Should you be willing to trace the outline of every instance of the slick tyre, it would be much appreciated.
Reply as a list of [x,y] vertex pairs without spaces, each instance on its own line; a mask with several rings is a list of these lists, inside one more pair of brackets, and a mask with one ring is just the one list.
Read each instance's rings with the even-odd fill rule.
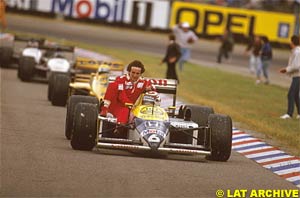
[[48,86],[47,97],[50,102],[51,100],[51,99],[54,83],[54,76],[57,74],[55,73],[51,73],[49,77]]
[[97,119],[98,113],[97,106],[93,104],[84,103],[80,103],[76,105],[74,125],[73,124],[74,129],[73,133],[71,137],[71,145],[73,149],[78,150],[88,150],[86,151],[92,150],[95,145],[97,126]]
[[214,112],[213,108],[205,106],[191,105],[186,105],[184,108],[184,117],[189,117],[190,115],[190,119],[196,123],[200,126],[206,126],[207,124],[209,115],[214,113]]
[[231,153],[232,141],[232,120],[229,116],[225,115],[217,114],[210,114],[208,118],[208,127],[210,128],[211,132],[211,155],[207,156],[206,158],[210,160],[217,161],[223,161],[223,162],[227,161],[230,157]]
[[1,47],[0,50],[0,67],[8,67],[10,66],[13,54],[13,49],[10,47]]
[[51,87],[50,85],[50,81],[49,84],[50,88],[49,86],[51,97],[51,101],[52,105],[57,106],[65,106],[67,102],[70,79],[68,75],[64,74],[55,74],[53,77],[53,83]]
[[87,103],[96,105],[98,109],[99,104],[98,99],[94,97],[89,96],[73,95],[69,98],[67,105],[66,117],[65,130],[65,137],[69,140],[70,140],[73,130],[73,126],[75,110],[76,105],[80,103]]
[[[190,120],[196,123],[200,126],[205,126],[207,125],[208,117],[209,115],[214,113],[214,111],[211,107],[192,105],[184,105],[186,106],[181,106],[179,110],[178,118],[185,119],[186,121]],[[192,132],[187,132],[191,134],[188,136],[185,134],[181,132],[176,132],[171,131],[170,140],[175,143],[180,143],[191,144],[192,142]],[[204,131],[201,129],[199,129],[198,142],[198,144],[203,144],[204,140]]]
[[22,81],[30,81],[34,75],[35,65],[35,61],[33,57],[26,57],[22,56],[19,61],[18,76]]

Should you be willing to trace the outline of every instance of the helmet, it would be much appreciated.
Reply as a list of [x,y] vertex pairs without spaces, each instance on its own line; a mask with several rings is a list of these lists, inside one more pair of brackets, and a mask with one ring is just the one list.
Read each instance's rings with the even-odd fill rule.
[[28,41],[27,43],[27,47],[30,47],[35,48],[39,46],[38,42],[34,41]]
[[149,105],[147,104],[156,105],[160,105],[161,100],[157,92],[155,91],[148,91],[150,92],[146,92],[143,97],[142,102],[143,105]]
[[54,53],[54,57],[57,58],[65,58],[63,54],[61,53]]
[[99,67],[97,72],[100,74],[103,73],[109,73],[110,71],[110,67],[106,64],[101,64]]

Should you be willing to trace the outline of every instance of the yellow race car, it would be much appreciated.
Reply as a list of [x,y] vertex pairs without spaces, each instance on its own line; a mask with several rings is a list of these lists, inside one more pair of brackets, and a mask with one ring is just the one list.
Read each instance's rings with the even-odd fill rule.
[[[160,107],[161,102],[155,93],[145,93],[141,95],[135,104],[128,104],[128,108],[131,108],[129,118],[129,122],[125,125],[118,124],[116,118],[112,117],[103,117],[99,115],[98,107],[88,101],[81,102],[76,105],[73,121],[71,139],[71,145],[74,150],[91,150],[94,148],[120,149],[134,151],[150,152],[152,154],[166,155],[170,153],[196,155],[204,155],[210,160],[223,161],[227,161],[231,155],[232,133],[232,120],[228,115],[215,114],[213,108],[195,105],[182,105],[178,111],[174,111],[176,103],[176,99],[177,81],[168,79],[152,79],[153,84],[155,84],[158,94],[169,94],[173,95],[173,104],[167,109]],[[126,128],[126,137],[119,138],[115,136],[119,128]]]
[[[76,105],[80,102],[88,102],[94,104],[99,109],[102,103],[103,98],[105,94],[110,78],[114,79],[115,77],[123,74],[124,66],[121,62],[105,62],[88,60],[84,61],[81,60],[80,64],[77,64],[76,69],[81,73],[76,73],[71,77],[71,81],[65,89],[67,89],[69,99],[67,105],[66,124],[65,131],[65,135],[68,140],[72,132],[73,118]],[[97,71],[87,75],[87,71],[91,71],[96,69]],[[67,100],[65,91],[65,96],[64,100]],[[57,94],[58,97],[62,97],[62,95]],[[54,102],[54,97],[52,97],[52,102]],[[58,88],[62,90],[62,87]],[[55,92],[55,87],[53,91]]]
[[107,82],[107,78],[110,76],[114,76],[123,74],[124,66],[121,62],[108,62],[95,60],[87,58],[78,57],[74,66],[67,75],[64,73],[52,73],[49,79],[48,88],[48,98],[54,106],[65,106],[69,97],[72,95],[87,95],[94,96],[101,100],[106,90]]

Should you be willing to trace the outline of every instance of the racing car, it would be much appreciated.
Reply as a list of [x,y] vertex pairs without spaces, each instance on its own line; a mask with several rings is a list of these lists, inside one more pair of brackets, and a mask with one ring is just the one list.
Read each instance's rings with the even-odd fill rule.
[[[107,61],[102,61],[84,58],[81,58],[77,60],[74,70],[71,75],[71,82],[69,86],[69,96],[74,95],[88,95],[95,96],[99,99],[102,98],[105,92],[101,91],[93,90],[93,86],[92,86],[91,82],[95,82],[94,80],[96,76],[101,80],[102,78],[107,83],[109,82],[105,80],[110,76],[115,77],[123,74],[124,70],[124,64],[120,62],[116,61],[109,62]],[[98,84],[102,84],[99,81]]]
[[[218,161],[226,161],[230,158],[232,141],[232,121],[230,116],[214,113],[214,108],[196,105],[181,105],[178,111],[173,111],[176,104],[176,99],[177,81],[168,79],[152,79],[153,84],[155,84],[158,93],[173,94],[173,103],[167,110],[161,107],[157,101],[149,99],[150,92],[141,95],[135,104],[127,104],[131,109],[129,122],[125,125],[118,124],[116,118],[112,117],[102,117],[99,113],[99,108],[97,104],[93,103],[92,98],[87,98],[83,99],[76,104],[70,142],[73,149],[78,150],[93,150],[94,147],[98,149],[120,149],[134,151],[140,151],[166,155],[169,153],[199,155],[205,155],[207,159]],[[114,136],[120,127],[127,129],[127,136],[122,138]]]
[[69,76],[65,75],[61,73],[55,73],[50,77],[48,85],[48,98],[54,106],[65,106],[69,97],[73,95],[88,95],[95,96],[100,101],[105,93],[108,82],[108,76],[115,76],[123,74],[124,66],[121,62],[108,62],[95,60],[87,58],[78,57],[74,66],[70,71]]
[[97,72],[90,74],[75,74],[73,80],[69,85],[69,99],[67,105],[66,121],[65,130],[65,138],[70,139],[72,131],[74,116],[75,108],[79,102],[89,101],[90,103],[95,104],[99,109],[102,104],[104,96],[109,83],[109,78],[113,79],[117,76],[123,73],[124,65],[119,62],[111,62],[109,63],[99,62]]
[[17,35],[13,37],[13,42],[9,42],[9,44],[4,45],[0,47],[0,57],[1,67],[8,67],[12,65],[13,64],[19,64],[19,62],[22,62],[22,58],[27,57],[32,57],[36,60],[40,58],[41,56],[41,51],[39,50],[39,46],[43,45],[45,43],[45,39],[43,38],[36,38]]
[[74,46],[70,46],[55,44],[49,44],[43,45],[38,47],[35,51],[29,51],[30,56],[25,56],[24,52],[20,58],[18,70],[18,77],[23,81],[30,81],[34,79],[42,81],[49,81],[51,74],[56,73],[63,73],[68,75],[69,71],[73,67],[75,58],[74,51]]

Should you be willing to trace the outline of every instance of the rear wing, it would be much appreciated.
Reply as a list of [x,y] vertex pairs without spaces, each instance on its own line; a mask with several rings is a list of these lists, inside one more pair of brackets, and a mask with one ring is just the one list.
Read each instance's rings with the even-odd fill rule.
[[[152,78],[151,78],[146,78],[144,79],[150,80],[151,84],[155,86],[156,90],[158,93],[169,94],[173,95],[173,106],[176,106],[176,102],[177,88],[178,83],[177,80],[171,79]],[[112,76],[110,77],[109,78],[109,82],[111,82],[115,81],[116,77]]]
[[53,45],[49,44],[47,45],[43,45],[39,46],[39,49],[50,50],[50,51],[65,52],[74,52],[75,48],[74,46],[61,45],[55,44]]
[[76,60],[75,69],[85,69],[97,71],[100,65],[105,64],[109,66],[111,71],[123,71],[124,69],[124,64],[120,62],[114,61],[106,61],[96,60],[88,58],[78,57]]
[[44,44],[46,40],[45,38],[35,38],[23,36],[14,36],[14,41],[23,42],[36,42],[40,45],[39,46]]

